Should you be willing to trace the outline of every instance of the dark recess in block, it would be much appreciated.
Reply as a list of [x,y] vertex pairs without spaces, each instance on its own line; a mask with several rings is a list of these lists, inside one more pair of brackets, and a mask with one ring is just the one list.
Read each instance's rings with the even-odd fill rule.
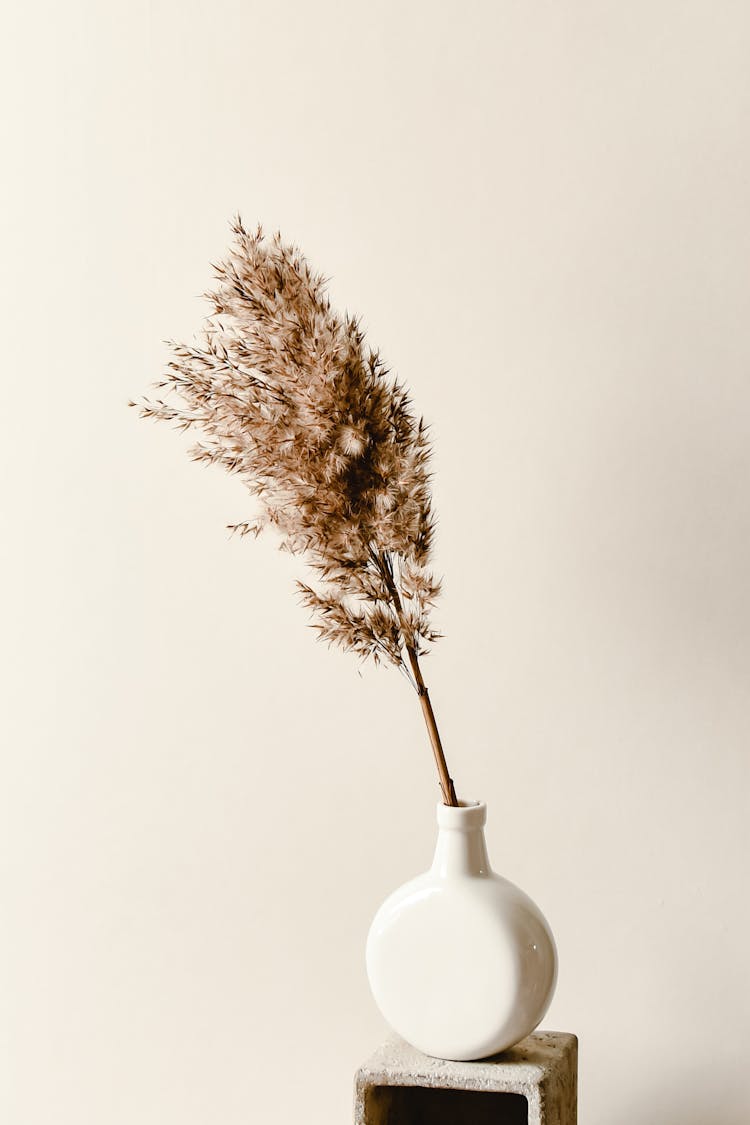
[[520,1094],[470,1091],[414,1086],[373,1086],[366,1090],[365,1100],[367,1125],[528,1125],[528,1100]]

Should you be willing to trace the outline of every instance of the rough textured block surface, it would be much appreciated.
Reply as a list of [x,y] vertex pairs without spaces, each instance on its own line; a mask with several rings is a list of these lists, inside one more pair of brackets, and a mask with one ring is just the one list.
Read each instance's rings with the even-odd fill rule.
[[358,1070],[355,1081],[355,1125],[577,1125],[577,1039],[574,1034],[537,1031],[509,1050],[491,1058],[473,1062],[456,1062],[437,1059],[422,1054],[397,1037],[392,1037]]

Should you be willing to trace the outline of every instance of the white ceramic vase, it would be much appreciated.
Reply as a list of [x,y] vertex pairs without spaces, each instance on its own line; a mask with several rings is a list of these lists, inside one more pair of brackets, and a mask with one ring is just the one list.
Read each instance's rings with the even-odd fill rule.
[[556,949],[549,926],[538,907],[517,887],[491,870],[484,839],[485,803],[462,802],[458,808],[438,804],[438,837],[432,869],[403,885],[381,905],[369,930],[366,953],[367,972],[374,998],[384,1018],[399,1035],[424,1054],[451,1060],[480,1059],[509,1048],[534,1030],[544,1016],[553,995],[557,973]]

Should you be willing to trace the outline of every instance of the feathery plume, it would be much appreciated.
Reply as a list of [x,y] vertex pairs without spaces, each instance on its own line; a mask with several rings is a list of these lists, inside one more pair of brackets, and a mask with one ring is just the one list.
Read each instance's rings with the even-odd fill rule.
[[266,239],[261,226],[249,233],[238,215],[232,223],[234,239],[226,258],[215,265],[216,287],[205,295],[213,306],[199,341],[189,344],[170,343],[172,358],[158,388],[174,397],[136,402],[142,416],[171,422],[181,430],[197,429],[202,435],[189,452],[194,460],[219,465],[239,476],[258,502],[256,518],[230,526],[241,537],[275,528],[283,550],[305,557],[316,583],[297,582],[302,604],[312,612],[312,624],[321,639],[379,663],[385,660],[403,671],[419,695],[435,755],[444,803],[457,804],[419,659],[440,635],[430,626],[430,613],[441,587],[429,568],[434,529],[429,482],[430,447],[424,419],[415,415],[407,389],[389,373],[378,352],[367,346],[358,318],[332,310],[322,275],[314,273],[298,248],[283,242],[279,232]]

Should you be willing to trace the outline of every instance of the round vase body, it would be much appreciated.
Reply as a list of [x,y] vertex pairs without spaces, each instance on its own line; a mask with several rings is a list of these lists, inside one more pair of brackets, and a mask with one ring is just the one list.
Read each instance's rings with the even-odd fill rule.
[[523,891],[491,870],[484,841],[485,805],[464,803],[457,807],[438,805],[438,839],[432,868],[395,891],[378,910],[369,932],[365,956],[371,991],[384,1018],[399,1035],[424,1054],[451,1060],[476,1060],[509,1048],[534,1030],[544,1016],[553,995],[557,973],[557,958],[553,936],[541,911]]

